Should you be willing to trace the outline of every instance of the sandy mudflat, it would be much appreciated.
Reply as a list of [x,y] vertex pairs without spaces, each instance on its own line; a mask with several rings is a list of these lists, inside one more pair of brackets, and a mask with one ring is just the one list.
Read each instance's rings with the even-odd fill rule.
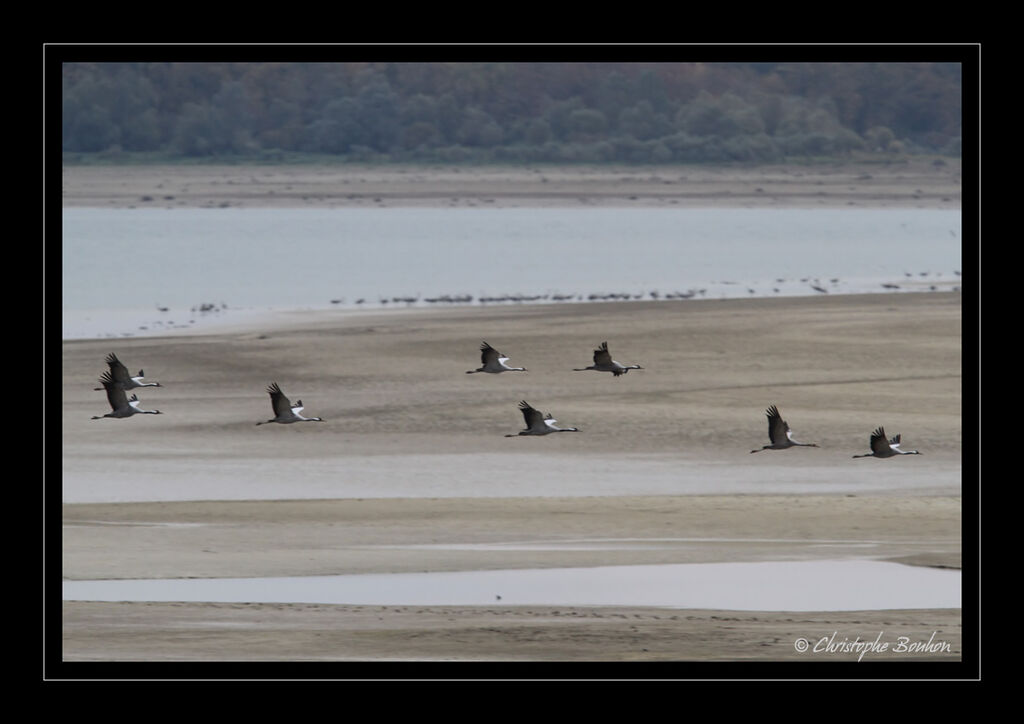
[[[700,562],[874,558],[957,569],[961,562],[961,294],[906,294],[365,312],[308,312],[278,319],[270,326],[186,337],[67,341],[63,345],[63,575],[65,579],[283,576]],[[890,641],[890,651],[865,658],[961,659],[961,609],[800,613],[597,607],[508,606],[496,598],[493,606],[457,606],[63,602],[63,656],[65,661],[855,661],[858,653],[800,653],[796,638]],[[144,407],[164,413],[124,420],[89,420],[105,411],[104,393],[92,391],[111,351],[164,387],[139,391]],[[515,404],[523,398],[582,431],[539,438],[505,438],[523,425]],[[324,423],[254,426],[271,415],[265,385],[274,380]],[[763,408],[778,403],[798,437],[821,447],[749,454],[768,440]],[[854,460],[878,424],[924,454],[892,460]],[[619,359],[646,367],[622,377],[573,371],[606,339]],[[528,372],[471,376],[483,338],[509,355]],[[912,642],[949,641],[949,651],[910,655],[891,650],[900,636]]]
[[956,159],[862,163],[750,167],[682,166],[637,167],[623,166],[587,166],[565,167],[528,166],[474,167],[442,166],[424,167],[340,165],[276,166],[224,165],[180,166],[67,166],[62,171],[63,204],[67,206],[120,207],[210,207],[477,206],[527,207],[635,205],[697,207],[901,207],[955,209],[961,205],[961,165]]

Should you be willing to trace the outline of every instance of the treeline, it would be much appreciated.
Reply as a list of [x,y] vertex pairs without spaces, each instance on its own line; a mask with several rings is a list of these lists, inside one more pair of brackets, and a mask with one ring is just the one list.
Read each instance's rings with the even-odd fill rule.
[[961,66],[956,63],[65,63],[62,68],[62,129],[65,158],[139,153],[182,158],[241,156],[271,160],[297,154],[328,154],[349,160],[449,162],[777,162],[795,158],[844,156],[855,152],[959,155],[961,139]]

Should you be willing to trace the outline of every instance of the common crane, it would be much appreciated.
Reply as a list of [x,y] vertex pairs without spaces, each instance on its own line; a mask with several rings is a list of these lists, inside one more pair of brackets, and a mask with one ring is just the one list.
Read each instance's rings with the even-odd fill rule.
[[480,347],[481,353],[482,366],[478,369],[466,371],[467,374],[480,372],[493,373],[499,373],[509,371],[527,371],[525,367],[511,367],[506,364],[509,358],[496,350],[490,345],[484,341]]
[[870,441],[870,445],[872,452],[864,454],[852,455],[853,458],[871,457],[886,458],[899,455],[918,454],[922,454],[915,450],[909,450],[905,451],[900,448],[901,435],[897,434],[892,438],[887,440],[884,428],[880,426],[871,434]]
[[772,405],[766,410],[769,426],[769,436],[771,443],[760,448],[750,451],[753,453],[769,449],[783,449],[795,446],[801,446],[818,447],[818,445],[813,443],[802,443],[794,440],[788,424],[781,416],[776,406]]
[[[144,374],[143,370],[139,370],[138,374],[134,376],[130,375],[126,367],[117,357],[113,352],[107,356],[106,361],[109,367],[109,372],[104,375],[109,377],[111,382],[116,386],[123,390],[128,390],[140,387],[163,387],[159,382],[142,382]],[[98,390],[105,389],[103,387],[93,389]],[[100,381],[105,381],[102,377]]]
[[266,421],[255,423],[259,425],[269,423],[277,423],[286,424],[301,421],[322,421],[321,417],[305,417],[300,414],[304,408],[300,399],[293,405],[281,390],[275,381],[266,389],[270,396],[275,417]]
[[545,435],[556,432],[573,432],[578,431],[578,428],[572,427],[562,428],[555,425],[556,421],[550,414],[544,415],[530,405],[525,401],[520,401],[519,407],[524,417],[527,428],[516,434],[506,434],[505,437],[513,437],[527,435]]
[[94,416],[90,419],[115,418],[125,418],[137,414],[163,414],[158,410],[145,410],[139,409],[140,402],[135,394],[128,398],[124,389],[117,386],[114,381],[103,381],[109,403],[112,409],[110,413]]
[[608,349],[608,344],[605,340],[598,348],[594,350],[593,356],[594,364],[584,368],[574,368],[574,371],[583,371],[590,370],[611,372],[616,377],[626,374],[631,369],[644,369],[639,365],[623,365],[617,361],[613,360]]

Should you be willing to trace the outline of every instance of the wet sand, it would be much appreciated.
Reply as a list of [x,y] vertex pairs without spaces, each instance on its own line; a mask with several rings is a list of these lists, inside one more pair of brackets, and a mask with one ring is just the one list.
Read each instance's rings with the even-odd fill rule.
[[[214,502],[64,506],[65,570],[84,577],[182,576],[272,576],[701,562],[880,557],[913,565],[960,567],[960,501],[958,496],[768,496],[442,499]],[[858,651],[800,651],[799,638],[818,645],[823,638],[890,642],[890,651],[866,653],[866,661],[959,660],[963,652],[960,609],[825,612],[721,611],[646,607],[506,605],[496,596],[491,606],[180,603],[64,603],[64,656],[67,661],[182,661],[631,662],[784,661],[810,663],[858,660]],[[910,654],[895,650],[901,637],[912,642],[948,642],[949,650]],[[462,676],[460,669],[411,669],[404,676]],[[590,541],[591,545],[559,548],[558,543]],[[649,543],[645,546],[621,545],[622,539]],[[503,550],[500,542],[524,543]]]

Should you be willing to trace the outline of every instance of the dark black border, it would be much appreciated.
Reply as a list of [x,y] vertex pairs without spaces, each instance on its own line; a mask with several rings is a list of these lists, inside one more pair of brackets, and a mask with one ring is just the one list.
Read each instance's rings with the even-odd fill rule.
[[106,62],[143,60],[206,61],[455,61],[590,62],[599,60],[745,62],[753,60],[831,62],[962,62],[964,69],[963,233],[965,254],[963,274],[966,335],[964,429],[977,432],[964,446],[963,517],[963,660],[959,662],[832,662],[809,664],[784,662],[720,663],[713,662],[619,663],[449,663],[434,664],[379,662],[327,663],[105,663],[61,661],[60,549],[61,491],[57,445],[61,415],[60,398],[44,392],[45,417],[43,505],[44,563],[42,574],[43,648],[41,683],[203,683],[224,685],[266,682],[346,683],[365,687],[388,683],[547,683],[565,685],[616,683],[648,684],[759,682],[786,683],[871,682],[980,682],[982,675],[980,657],[980,370],[980,44],[549,44],[297,44],[43,44],[44,300],[44,379],[56,378],[60,370],[59,306],[55,303],[59,286],[61,162],[60,143],[60,63],[78,61]]

